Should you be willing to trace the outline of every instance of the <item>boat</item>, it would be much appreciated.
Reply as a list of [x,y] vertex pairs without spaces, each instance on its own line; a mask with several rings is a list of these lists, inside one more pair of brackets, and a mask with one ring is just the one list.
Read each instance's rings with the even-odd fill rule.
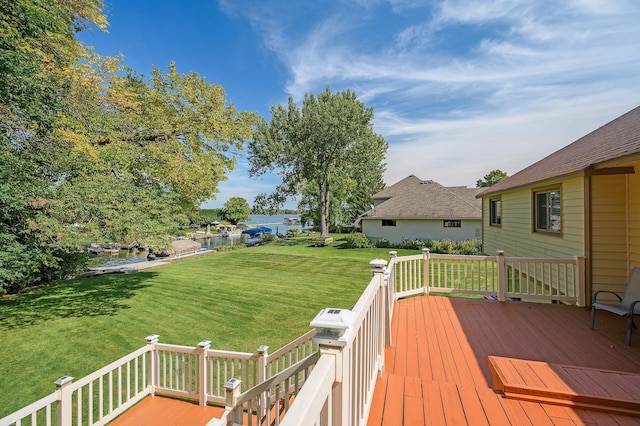
[[284,220],[284,224],[289,225],[300,225],[300,219],[296,218],[285,218]]
[[99,245],[95,244],[91,244],[89,248],[88,246],[88,253],[96,255],[104,253],[104,248],[103,248]]
[[271,233],[273,229],[266,227],[258,227],[260,228],[255,228],[243,230],[242,233],[243,234],[247,235],[251,238],[258,237],[266,233]]
[[123,250],[131,250],[138,247],[138,245],[137,241],[131,241],[133,242],[120,244],[120,249]]

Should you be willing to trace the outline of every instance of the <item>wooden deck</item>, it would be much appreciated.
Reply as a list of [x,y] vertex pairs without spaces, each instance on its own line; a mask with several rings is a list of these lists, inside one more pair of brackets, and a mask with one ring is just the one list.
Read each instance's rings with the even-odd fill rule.
[[177,399],[158,396],[144,398],[145,399],[111,423],[112,426],[138,426],[143,425],[166,426],[182,425],[199,426],[204,426],[214,417],[220,417],[224,412],[224,408],[214,407],[210,406],[202,407],[195,403]]
[[368,424],[372,426],[384,425],[459,424],[494,424],[533,425],[544,424],[605,425],[640,425],[640,417],[507,398],[492,389],[493,380],[488,361],[489,355],[600,369],[640,373],[640,332],[635,335],[630,348],[625,345],[625,319],[602,311],[598,316],[595,330],[589,330],[589,313],[587,309],[561,305],[524,303],[430,296],[422,296],[397,301],[392,324],[393,345],[386,350],[386,371],[377,382]]

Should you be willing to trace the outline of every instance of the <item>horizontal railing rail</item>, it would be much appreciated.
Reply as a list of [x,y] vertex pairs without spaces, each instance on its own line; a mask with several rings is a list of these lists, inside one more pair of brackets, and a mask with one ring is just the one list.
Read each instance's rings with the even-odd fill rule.
[[316,328],[311,330],[273,353],[266,357],[266,378],[272,377],[292,365],[296,364],[318,350],[317,346],[312,339],[316,333]]
[[58,399],[57,393],[52,393],[45,397],[25,407],[1,419],[0,420],[0,426],[7,426],[12,425],[21,426],[23,421],[27,421],[32,425],[44,424],[49,425],[56,424],[57,413],[56,406]]

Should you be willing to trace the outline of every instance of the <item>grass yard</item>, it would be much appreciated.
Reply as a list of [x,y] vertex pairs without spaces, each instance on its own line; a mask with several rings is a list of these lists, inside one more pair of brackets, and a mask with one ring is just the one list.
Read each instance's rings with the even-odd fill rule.
[[[212,348],[252,352],[264,343],[273,351],[309,330],[309,323],[323,307],[352,307],[371,278],[368,262],[376,257],[388,259],[388,249],[343,249],[342,235],[334,235],[335,243],[325,247],[310,247],[305,238],[286,240],[262,246],[183,259],[168,266],[126,275],[107,275],[71,281],[0,300],[0,418],[54,391],[53,381],[64,375],[80,378],[144,345],[146,335],[160,334],[160,342],[194,346],[203,339],[212,341]],[[418,253],[400,250],[399,255]]]

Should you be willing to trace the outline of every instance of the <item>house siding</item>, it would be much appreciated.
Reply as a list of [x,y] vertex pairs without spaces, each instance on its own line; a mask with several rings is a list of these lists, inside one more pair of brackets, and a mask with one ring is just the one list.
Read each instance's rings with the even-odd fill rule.
[[482,219],[462,219],[460,228],[445,228],[443,225],[443,219],[417,219],[413,220],[403,219],[396,219],[396,226],[382,226],[382,219],[375,219],[370,219],[362,220],[362,230],[370,239],[375,240],[384,238],[390,242],[396,244],[401,242],[403,238],[409,240],[421,239],[424,240],[439,240],[446,239],[458,241],[481,238]]
[[593,176],[591,182],[591,256],[592,290],[623,291],[629,270],[627,266],[629,261],[628,253],[629,218],[627,210],[627,200],[629,189],[628,177],[624,175],[612,175],[608,176]]
[[[579,177],[563,181],[508,192],[501,195],[502,207],[502,224],[498,227],[489,225],[489,200],[496,197],[483,197],[483,233],[484,251],[488,254],[493,254],[498,250],[504,250],[506,256],[553,258],[567,258],[584,255],[584,201],[583,178]],[[554,186],[561,186],[562,218],[562,233],[557,235],[533,232],[532,219],[532,206],[533,190]]]

